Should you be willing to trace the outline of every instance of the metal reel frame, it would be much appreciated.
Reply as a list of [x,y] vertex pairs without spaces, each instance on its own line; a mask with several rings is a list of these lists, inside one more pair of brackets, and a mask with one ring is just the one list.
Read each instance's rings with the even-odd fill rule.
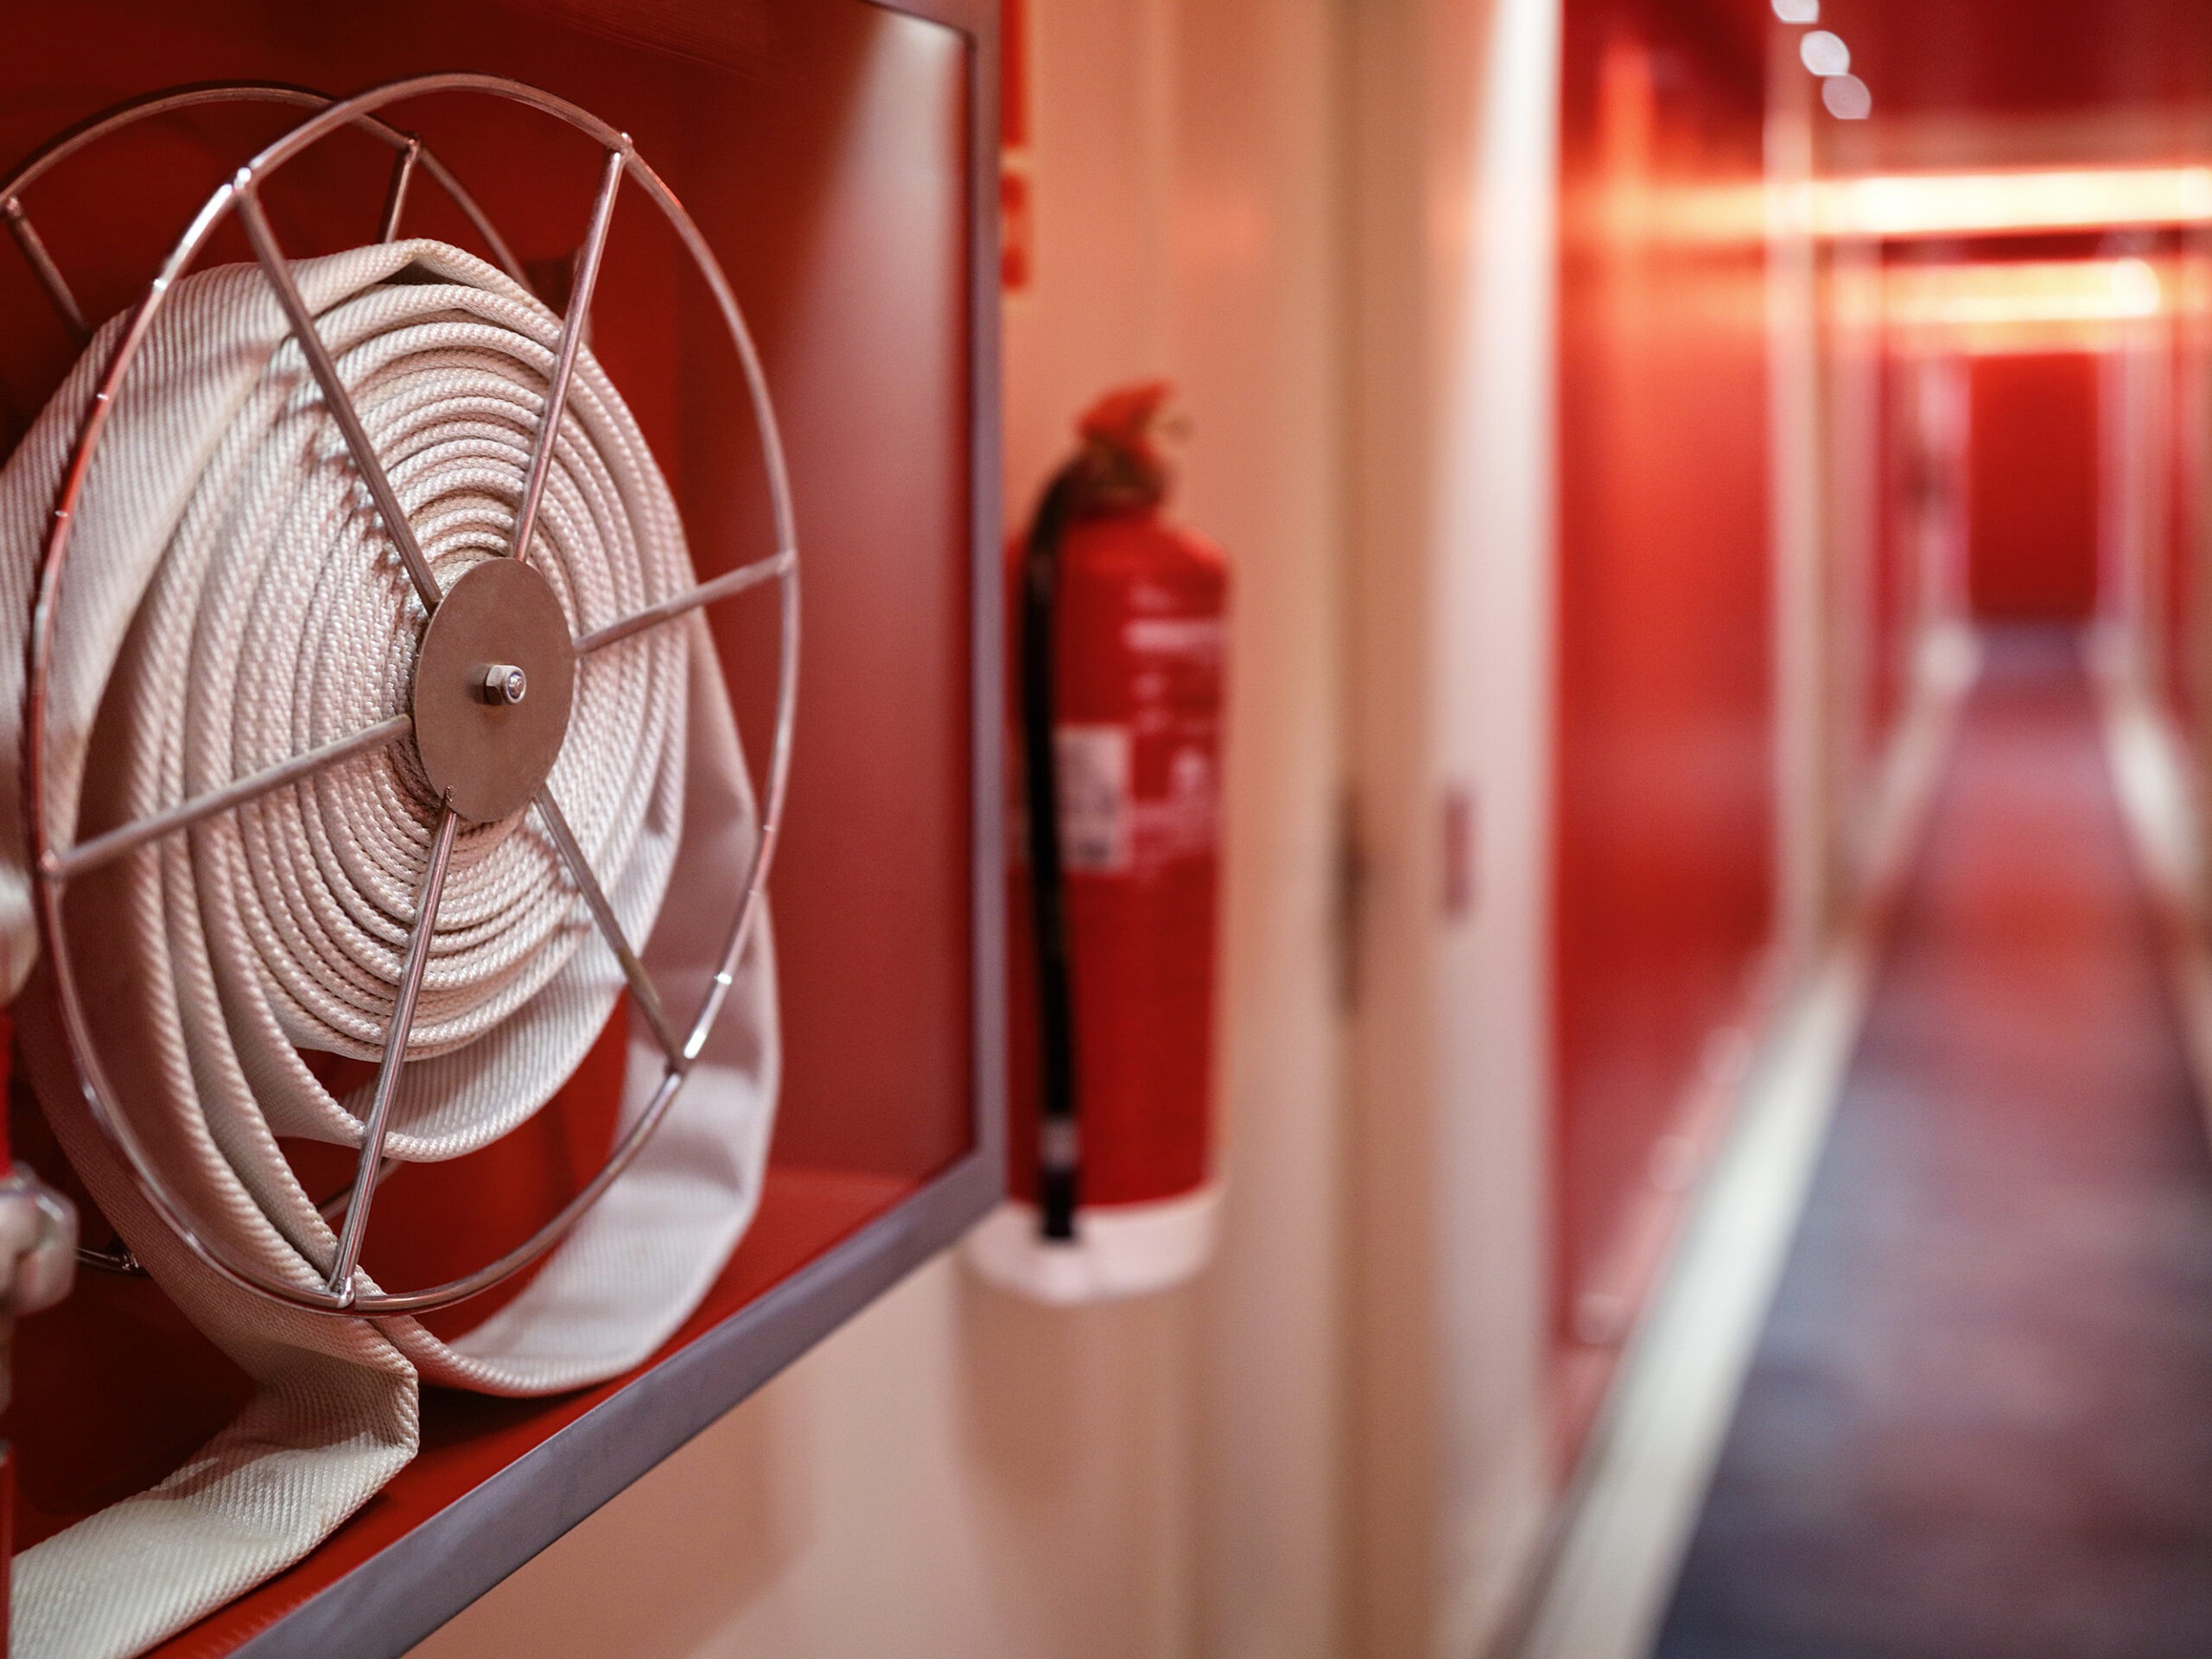
[[[127,123],[188,105],[240,98],[315,105],[320,111],[263,149],[211,196],[168,256],[127,324],[84,420],[54,509],[33,615],[25,724],[26,778],[36,916],[67,1040],[87,1107],[153,1209],[198,1259],[241,1288],[308,1311],[366,1317],[411,1314],[451,1305],[494,1287],[552,1249],[631,1163],[666,1116],[720,1015],[760,908],[785,803],[795,711],[799,622],[798,552],[788,477],[775,415],[756,350],[728,279],[696,222],[621,132],[575,105],[504,76],[451,73],[406,78],[338,101],[305,89],[251,82],[181,88],[125,105],[58,137],[0,186],[0,212],[62,315],[86,336],[82,316],[16,200],[21,189],[64,156]],[[69,881],[147,844],[411,734],[412,715],[398,715],[83,842],[56,845],[48,821],[48,698],[75,510],[117,397],[168,294],[225,219],[236,212],[426,613],[434,613],[442,594],[295,283],[258,197],[259,187],[287,162],[341,127],[360,126],[397,149],[380,239],[396,235],[412,173],[419,164],[454,198],[512,276],[520,272],[489,220],[419,140],[388,124],[376,112],[400,101],[448,92],[483,94],[548,114],[594,140],[606,154],[507,555],[527,553],[620,188],[626,178],[662,212],[707,284],[735,352],[759,434],[777,544],[775,550],[575,639],[578,658],[772,580],[780,590],[776,725],[752,860],[715,976],[688,1026],[677,1027],[620,925],[549,785],[537,790],[532,804],[591,918],[620,965],[633,1001],[663,1048],[666,1065],[653,1094],[590,1181],[527,1240],[478,1270],[423,1291],[360,1291],[355,1275],[377,1185],[397,1165],[382,1156],[391,1107],[459,820],[448,800],[441,803],[350,1192],[323,1207],[340,1229],[334,1262],[322,1282],[273,1276],[231,1255],[174,1192],[122,1110],[91,1037],[60,908]]]

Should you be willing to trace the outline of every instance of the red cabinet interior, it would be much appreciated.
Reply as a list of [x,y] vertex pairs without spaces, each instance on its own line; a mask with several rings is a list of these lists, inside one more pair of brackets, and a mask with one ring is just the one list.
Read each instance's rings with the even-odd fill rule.
[[[223,0],[187,7],[92,0],[12,16],[0,71],[0,155],[22,155],[53,132],[126,97],[191,80],[272,79],[340,93],[429,69],[484,69],[555,91],[626,130],[702,226],[728,273],[761,351],[789,457],[803,556],[804,650],[789,810],[772,883],[786,1069],[767,1187],[754,1225],[672,1351],[894,1205],[974,1147],[976,1080],[971,563],[975,416],[970,319],[970,42],[948,27],[862,3],[514,4],[404,0],[369,10]],[[88,1276],[77,1297],[18,1332],[16,1396],[0,1428],[19,1447],[18,1548],[168,1471],[237,1405],[243,1381],[146,1281]],[[751,417],[700,285],[664,226],[638,200],[620,208],[594,315],[593,346],[635,411],[677,493],[702,576],[772,549]],[[24,206],[96,320],[130,303],[191,213],[240,161],[297,118],[271,107],[219,107],[160,119],[87,153],[27,192]],[[380,1201],[368,1265],[402,1283],[429,1282],[514,1243],[589,1176],[610,1123],[620,1016],[599,1052],[530,1130],[454,1166],[401,1172]],[[426,1389],[422,1455],[308,1562],[171,1642],[163,1652],[221,1653],[616,1390],[620,1382],[547,1401],[499,1401]],[[582,235],[600,161],[589,142],[525,111],[443,97],[396,111],[466,182],[543,291],[557,289]],[[372,238],[391,152],[342,134],[278,178],[268,206],[289,254],[325,252]],[[14,447],[76,352],[11,247],[0,250],[0,452]],[[766,756],[777,638],[771,588],[714,618],[755,775]],[[476,245],[449,203],[418,186],[405,230]],[[35,1108],[18,1097],[19,1147],[46,1173]],[[233,227],[207,263],[248,257]],[[465,1326],[495,1305],[485,1298],[448,1316]]]

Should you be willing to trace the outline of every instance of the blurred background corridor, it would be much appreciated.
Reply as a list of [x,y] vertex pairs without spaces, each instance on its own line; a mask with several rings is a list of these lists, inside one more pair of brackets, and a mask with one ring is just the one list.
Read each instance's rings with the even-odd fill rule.
[[2212,1653],[2212,988],[2201,817],[2212,743],[2212,4],[2163,0],[1003,0],[1004,509],[1018,535],[1096,397],[1157,376],[1174,384],[1172,513],[1228,550],[1230,608],[1220,963],[1211,1004],[1219,1224],[1204,1268],[1172,1289],[1055,1306],[1009,1294],[957,1255],[931,1264],[416,1649],[419,1655],[933,1656],[965,1659],[2198,1659]]
[[2145,891],[2134,871],[2077,634],[2050,624],[1992,627],[1914,866],[1900,893],[1857,1048],[1657,1649],[1662,1656],[2187,1653],[2212,1640],[2212,1160]]

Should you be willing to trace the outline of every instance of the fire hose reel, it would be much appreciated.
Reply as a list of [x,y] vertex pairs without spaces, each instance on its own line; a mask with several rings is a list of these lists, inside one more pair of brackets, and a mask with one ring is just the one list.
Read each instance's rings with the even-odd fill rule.
[[[153,1491],[117,1503],[17,1557],[11,1625],[16,1655],[133,1655],[299,1559],[413,1456],[423,1382],[511,1395],[550,1393],[611,1377],[646,1358],[692,1312],[759,1203],[780,1069],[765,888],[788,779],[796,683],[798,550],[772,404],[734,294],[696,226],[623,134],[588,111],[513,80],[456,73],[416,78],[344,99],[268,85],[195,86],[136,101],[64,134],[0,182],[10,231],[86,353],[0,474],[0,611],[18,631],[0,658],[0,950],[23,1063],[48,1123],[121,1247],[86,1254],[92,1266],[148,1274],[258,1385],[244,1414]],[[725,334],[773,520],[774,545],[702,580],[655,456],[586,339],[602,256],[623,197],[660,213],[698,271]],[[36,232],[34,186],[86,144],[178,108],[238,100],[293,105],[305,117],[209,198],[137,304],[94,333]],[[628,1052],[613,1141],[596,1173],[521,1244],[442,1283],[387,1287],[359,1265],[382,1184],[491,1145],[542,1109],[625,1006]],[[539,302],[488,217],[429,149],[384,112],[432,92],[519,105],[598,146],[601,168],[564,315]],[[315,258],[285,251],[261,199],[272,176],[340,131],[378,138],[394,154],[378,242]],[[774,721],[757,800],[705,607],[772,588],[781,626]],[[67,1279],[67,1219],[26,1179],[0,1192],[0,1304],[27,1310]],[[467,216],[491,257],[402,234],[410,188],[427,176]],[[356,1173],[341,1192],[308,1192],[285,1158],[280,1136],[350,1149]],[[440,1338],[416,1319],[518,1279],[521,1289],[465,1334]],[[203,269],[210,238],[237,223],[255,262]],[[353,1064],[362,1081],[333,1090],[328,1062]]]

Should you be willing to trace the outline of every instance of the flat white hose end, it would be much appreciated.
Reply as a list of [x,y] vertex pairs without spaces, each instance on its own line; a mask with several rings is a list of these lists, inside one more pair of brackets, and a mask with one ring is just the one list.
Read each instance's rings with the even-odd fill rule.
[[64,1300],[73,1285],[79,1226],[75,1209],[67,1198],[40,1181],[29,1167],[18,1163],[6,1177],[0,1177],[0,1305],[10,1316],[38,1313]]

